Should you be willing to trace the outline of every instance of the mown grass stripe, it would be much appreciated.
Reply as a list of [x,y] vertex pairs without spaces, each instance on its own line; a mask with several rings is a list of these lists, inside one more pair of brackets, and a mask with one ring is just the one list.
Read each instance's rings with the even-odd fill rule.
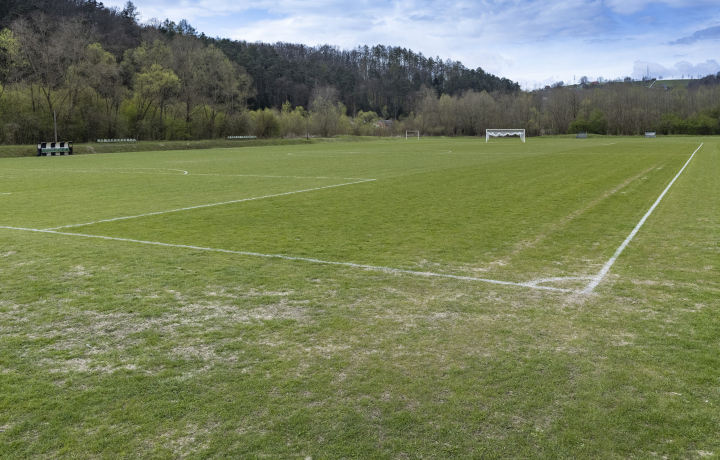
[[664,190],[652,206],[639,222],[629,235],[617,249],[611,258],[606,263],[597,275],[592,280],[581,292],[585,294],[591,294],[594,290],[602,281],[621,254],[637,233],[642,226],[658,205],[668,191],[693,158],[703,145],[702,143],[693,153],[681,169]]

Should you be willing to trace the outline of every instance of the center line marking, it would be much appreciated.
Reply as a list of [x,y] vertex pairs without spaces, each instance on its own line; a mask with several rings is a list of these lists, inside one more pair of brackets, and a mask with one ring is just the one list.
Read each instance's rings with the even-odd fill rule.
[[181,208],[170,210],[153,212],[137,215],[120,217],[100,220],[86,223],[74,224],[44,229],[47,230],[54,230],[84,226],[100,223],[157,215],[169,213],[204,208],[242,202],[282,196],[319,190],[374,181],[377,179],[366,179],[366,180],[326,186],[314,188],[269,195],[265,196],[248,198],[195,206]]

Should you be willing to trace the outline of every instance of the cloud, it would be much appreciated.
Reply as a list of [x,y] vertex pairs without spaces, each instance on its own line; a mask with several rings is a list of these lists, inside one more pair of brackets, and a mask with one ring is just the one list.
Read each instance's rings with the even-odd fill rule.
[[692,78],[702,77],[720,72],[720,64],[715,60],[708,60],[702,63],[695,64],[685,61],[676,62],[673,67],[666,67],[658,63],[638,60],[634,62],[634,67],[632,77],[636,79],[640,79],[648,74],[652,78],[669,78],[673,77],[677,78],[686,77],[684,78],[694,77]]
[[625,41],[627,39],[615,38],[593,38],[595,39],[591,39],[585,40],[585,43],[590,44],[610,44],[617,43],[621,41]]
[[658,8],[662,8],[659,4],[663,4],[671,8],[684,8],[689,9],[708,6],[713,7],[718,5],[716,0],[632,0],[605,0],[605,5],[616,13],[626,15],[633,14],[645,10],[649,7]]
[[720,39],[720,26],[714,26],[716,27],[711,27],[694,32],[691,36],[682,38],[677,40],[670,43],[670,45],[687,45],[692,44],[699,41],[706,40]]

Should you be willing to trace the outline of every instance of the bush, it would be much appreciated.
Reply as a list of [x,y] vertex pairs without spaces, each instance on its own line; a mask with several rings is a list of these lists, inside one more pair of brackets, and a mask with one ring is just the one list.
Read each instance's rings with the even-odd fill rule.
[[576,119],[575,121],[571,122],[566,133],[571,134],[586,131],[589,133],[598,134],[607,134],[608,125],[603,113],[600,109],[595,109],[591,114],[589,120],[580,115]]
[[271,109],[267,108],[265,109],[260,109],[254,112],[251,112],[251,117],[253,129],[253,133],[259,138],[263,138],[280,137],[282,130],[282,126],[278,114]]

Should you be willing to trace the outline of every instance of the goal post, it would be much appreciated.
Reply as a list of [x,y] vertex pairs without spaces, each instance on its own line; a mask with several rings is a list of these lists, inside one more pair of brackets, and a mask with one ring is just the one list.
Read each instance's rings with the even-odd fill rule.
[[498,137],[519,136],[525,144],[525,129],[486,129],[486,144],[490,137]]
[[408,140],[410,138],[417,138],[419,141],[420,137],[420,131],[416,131],[406,130],[406,140]]

